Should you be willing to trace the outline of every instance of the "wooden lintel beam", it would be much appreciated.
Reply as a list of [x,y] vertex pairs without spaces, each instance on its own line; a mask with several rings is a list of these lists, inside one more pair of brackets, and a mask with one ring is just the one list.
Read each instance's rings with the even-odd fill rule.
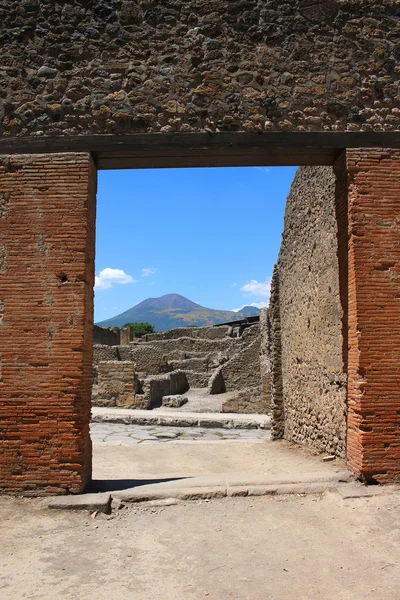
[[235,132],[168,134],[87,135],[58,137],[42,137],[0,138],[0,154],[26,154],[76,152],[89,152],[93,154],[98,163],[99,168],[135,168],[126,165],[140,163],[146,164],[151,161],[168,166],[179,166],[178,161],[186,158],[188,165],[201,166],[203,162],[210,166],[217,166],[218,161],[227,166],[269,164],[331,164],[340,151],[345,148],[377,147],[400,148],[400,130],[387,132],[257,132],[251,133]]

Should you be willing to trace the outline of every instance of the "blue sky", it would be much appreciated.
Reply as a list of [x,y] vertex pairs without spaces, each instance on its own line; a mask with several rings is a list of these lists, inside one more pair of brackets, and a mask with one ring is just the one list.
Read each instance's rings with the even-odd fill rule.
[[227,310],[238,309],[247,304],[264,305],[268,302],[270,279],[280,246],[286,198],[296,170],[294,167],[245,168],[162,169],[99,171],[97,204],[95,322],[117,315],[148,297],[156,297],[169,293],[178,293],[206,307]]

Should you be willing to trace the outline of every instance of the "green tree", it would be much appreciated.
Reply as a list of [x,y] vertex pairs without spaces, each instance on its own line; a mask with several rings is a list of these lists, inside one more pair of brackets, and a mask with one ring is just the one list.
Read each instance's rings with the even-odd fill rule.
[[126,323],[123,327],[129,326],[132,328],[133,336],[134,338],[138,338],[141,337],[146,334],[155,332],[154,326],[147,322],[135,322],[133,323]]

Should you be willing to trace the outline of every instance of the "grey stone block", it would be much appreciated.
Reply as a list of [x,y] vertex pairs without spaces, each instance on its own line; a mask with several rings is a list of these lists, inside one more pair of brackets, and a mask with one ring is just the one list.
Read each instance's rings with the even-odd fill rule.
[[162,397],[162,405],[168,407],[180,407],[188,402],[188,398],[182,395],[176,394],[178,395],[167,395]]
[[85,510],[102,512],[108,514],[109,514],[111,507],[111,494],[107,493],[88,493],[90,494],[72,495],[64,496],[53,498],[48,501],[48,509],[74,510]]

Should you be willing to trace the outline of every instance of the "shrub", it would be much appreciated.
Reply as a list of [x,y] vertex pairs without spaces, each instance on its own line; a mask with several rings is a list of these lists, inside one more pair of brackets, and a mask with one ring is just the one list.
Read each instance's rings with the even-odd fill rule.
[[139,338],[146,334],[155,332],[154,326],[150,324],[147,322],[136,322],[132,323],[128,323],[123,326],[130,326],[132,330],[134,339],[135,338]]

